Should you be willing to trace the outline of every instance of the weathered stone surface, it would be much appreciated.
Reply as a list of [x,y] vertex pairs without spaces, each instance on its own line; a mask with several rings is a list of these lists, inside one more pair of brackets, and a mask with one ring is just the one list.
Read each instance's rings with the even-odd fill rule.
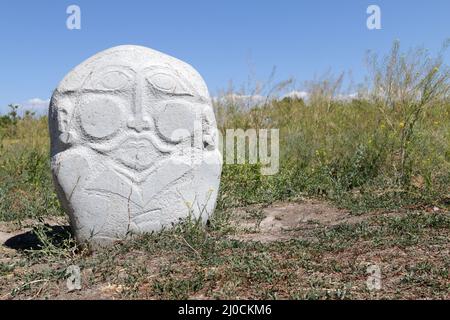
[[207,87],[199,74],[188,64],[167,55],[144,47],[134,46],[120,46],[102,52],[85,61],[66,76],[55,91],[50,104],[49,115],[52,169],[59,197],[69,216],[74,233],[78,241],[103,246],[133,234],[141,234],[172,226],[190,214],[205,221],[214,210],[219,184],[221,169],[221,156],[218,149],[215,119]]

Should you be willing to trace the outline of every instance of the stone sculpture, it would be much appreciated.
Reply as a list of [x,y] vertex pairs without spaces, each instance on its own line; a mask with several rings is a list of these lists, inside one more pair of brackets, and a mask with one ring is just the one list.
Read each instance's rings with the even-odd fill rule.
[[201,76],[189,65],[177,59],[148,48],[137,46],[119,46],[97,54],[78,66],[65,77],[53,94],[49,110],[49,122],[51,141],[51,166],[59,199],[69,216],[74,235],[79,242],[88,243],[92,246],[104,246],[126,238],[130,235],[148,233],[172,226],[188,216],[206,221],[214,209],[218,191],[221,171],[221,155],[218,149],[215,118],[207,88]]

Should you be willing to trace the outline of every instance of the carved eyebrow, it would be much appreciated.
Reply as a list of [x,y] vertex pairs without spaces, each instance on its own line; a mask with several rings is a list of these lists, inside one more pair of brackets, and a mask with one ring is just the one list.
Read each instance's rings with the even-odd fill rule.
[[137,72],[132,68],[127,66],[119,65],[109,65],[109,66],[98,68],[90,72],[88,76],[83,83],[81,88],[82,90],[102,80],[102,76],[112,72],[119,72],[126,76],[129,80],[133,80]]
[[[141,72],[147,76],[150,75],[148,73],[156,71],[155,73],[160,73],[158,72],[165,71],[170,74],[175,76],[179,76],[179,75],[176,71],[171,68],[167,66],[157,65],[152,65],[154,66],[149,66],[144,68]],[[153,74],[150,74],[153,75],[154,73]]]
[[[154,66],[150,66],[145,68],[141,71],[145,79],[153,86],[155,86],[152,81],[152,77],[159,75],[159,74],[168,76],[174,78],[172,79],[176,82],[177,88],[179,92],[173,92],[173,94],[178,95],[182,95],[194,97],[197,93],[196,91],[182,75],[175,70],[169,67],[165,66],[156,65]],[[156,88],[157,90],[161,90],[160,88]]]
[[125,73],[128,75],[132,75],[134,76],[137,72],[136,70],[131,67],[122,65],[110,65],[94,70],[94,74],[101,74],[107,72],[116,71],[120,71]]

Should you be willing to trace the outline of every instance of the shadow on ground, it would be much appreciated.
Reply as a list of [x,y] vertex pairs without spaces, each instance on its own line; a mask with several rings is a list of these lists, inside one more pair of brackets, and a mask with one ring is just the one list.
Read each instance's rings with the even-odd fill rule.
[[[4,242],[4,246],[16,250],[38,250],[42,249],[45,245],[43,238],[36,230],[32,230],[21,234],[16,235],[10,238]],[[62,245],[65,241],[70,239],[72,237],[70,227],[68,226],[53,226],[46,225],[45,230],[41,232],[47,242],[57,247]]]

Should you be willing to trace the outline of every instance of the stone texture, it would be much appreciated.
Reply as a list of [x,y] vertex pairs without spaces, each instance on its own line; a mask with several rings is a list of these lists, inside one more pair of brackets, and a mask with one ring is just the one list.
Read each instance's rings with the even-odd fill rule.
[[78,242],[87,242],[94,246],[103,246],[131,235],[155,231],[170,227],[189,215],[206,221],[214,209],[219,185],[221,169],[221,156],[218,149],[215,119],[207,87],[199,74],[189,65],[179,60],[148,48],[136,46],[120,46],[99,53],[78,66],[66,76],[55,91],[50,103],[49,116],[51,143],[51,165],[59,198],[70,218],[72,228]]

